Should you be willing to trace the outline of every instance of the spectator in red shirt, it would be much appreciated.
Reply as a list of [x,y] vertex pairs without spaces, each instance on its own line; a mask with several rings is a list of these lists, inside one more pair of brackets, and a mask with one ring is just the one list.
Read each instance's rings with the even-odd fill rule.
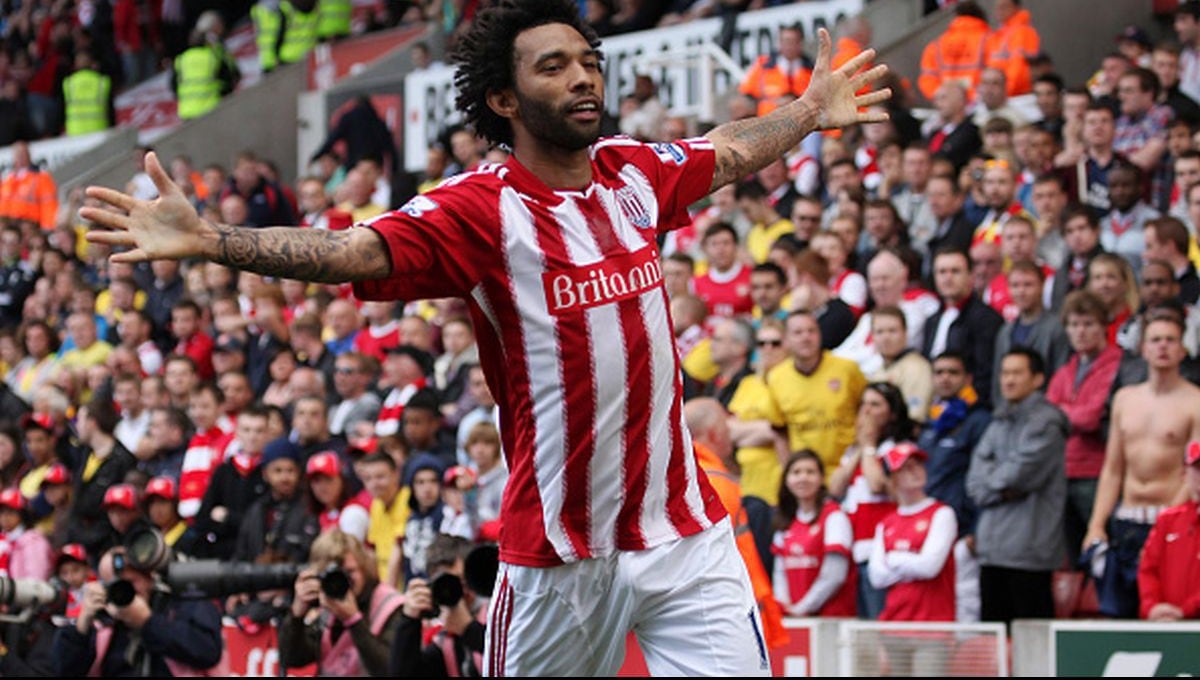
[[193,360],[200,380],[211,380],[214,376],[214,369],[212,361],[212,354],[214,347],[214,340],[200,328],[201,310],[197,303],[189,299],[181,299],[171,308],[171,333],[176,343],[172,353],[187,356]]
[[1138,583],[1141,618],[1156,621],[1174,621],[1200,618],[1200,514],[1200,441],[1192,440],[1186,448],[1184,477],[1188,500],[1161,513],[1146,540],[1138,569]]
[[708,268],[705,273],[692,279],[695,294],[705,302],[712,316],[729,317],[752,313],[753,303],[750,294],[750,281],[751,269],[739,257],[738,234],[731,224],[720,222],[709,227],[702,239],[702,246],[708,261]]

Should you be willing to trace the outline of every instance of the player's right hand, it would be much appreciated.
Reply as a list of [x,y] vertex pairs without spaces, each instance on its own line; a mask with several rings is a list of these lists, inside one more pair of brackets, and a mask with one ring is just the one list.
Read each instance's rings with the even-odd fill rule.
[[86,235],[87,241],[111,246],[118,251],[111,256],[112,261],[132,263],[157,259],[179,259],[204,256],[215,249],[216,230],[199,216],[195,208],[163,169],[154,152],[145,154],[145,167],[160,195],[155,200],[142,200],[113,189],[91,186],[86,189],[86,196],[104,202],[108,207],[82,207],[79,212],[81,218],[95,225]]

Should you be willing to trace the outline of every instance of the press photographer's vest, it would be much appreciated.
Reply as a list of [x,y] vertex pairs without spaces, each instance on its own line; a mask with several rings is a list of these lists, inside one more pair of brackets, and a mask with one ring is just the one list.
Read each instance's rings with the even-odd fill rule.
[[[365,675],[365,671],[362,667],[359,653],[354,644],[350,630],[346,628],[335,644],[331,638],[331,625],[325,625],[321,635],[320,666],[320,675],[348,677]],[[404,597],[392,587],[381,583],[375,589],[371,597],[369,621],[371,633],[376,636],[380,635],[390,617],[404,602]]]
[[[217,664],[210,668],[201,670],[179,662],[169,657],[163,657],[165,663],[174,677],[230,677],[228,648],[223,646],[221,657]],[[111,626],[96,622],[96,657],[88,673],[88,677],[102,677],[102,665],[112,640],[114,631]]]

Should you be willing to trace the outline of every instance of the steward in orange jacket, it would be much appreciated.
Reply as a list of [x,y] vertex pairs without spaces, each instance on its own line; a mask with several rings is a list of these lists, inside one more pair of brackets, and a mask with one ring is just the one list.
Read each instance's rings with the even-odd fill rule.
[[44,230],[53,230],[56,225],[58,209],[57,185],[50,173],[40,170],[31,161],[27,142],[19,141],[14,144],[13,161],[13,168],[5,174],[0,182],[0,217],[8,218],[12,220],[27,220],[37,224]]
[[1019,0],[1008,0],[1008,2],[998,2],[996,8],[1000,26],[989,35],[987,43],[987,65],[1004,71],[1007,78],[1007,93],[1009,97],[1032,92],[1032,79],[1028,60],[1040,51],[1040,36],[1031,24],[1029,10],[1019,9],[1020,4]]
[[789,98],[802,96],[811,79],[813,63],[803,55],[803,38],[799,27],[785,27],[780,29],[780,50],[776,53],[760,56],[749,70],[738,88],[739,92],[755,98],[758,102],[757,115],[762,116],[772,111]]
[[969,100],[973,98],[982,71],[987,62],[987,41],[990,28],[983,17],[961,12],[966,8],[968,13],[973,8],[983,14],[973,3],[964,3],[955,10],[960,14],[953,19],[944,33],[926,46],[922,53],[918,88],[928,101],[932,101],[935,93],[944,81],[959,80],[966,86]]

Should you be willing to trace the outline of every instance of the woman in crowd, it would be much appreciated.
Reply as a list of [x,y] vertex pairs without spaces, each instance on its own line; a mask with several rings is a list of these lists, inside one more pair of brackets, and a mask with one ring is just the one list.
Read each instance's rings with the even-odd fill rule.
[[270,380],[261,398],[262,403],[286,409],[291,404],[293,397],[290,379],[298,364],[294,351],[289,348],[282,348],[276,352],[270,361],[268,368]]
[[6,380],[10,388],[25,401],[31,401],[34,394],[41,385],[52,384],[57,353],[60,345],[60,338],[44,320],[29,320],[21,327],[18,333],[19,344],[23,347],[25,356],[10,371]]
[[[1103,302],[1108,312],[1107,338],[1109,344],[1120,344],[1120,332],[1132,318],[1139,306],[1139,298],[1136,279],[1131,266],[1126,259],[1108,252],[1096,255],[1089,264],[1086,288]],[[1128,351],[1137,352],[1137,347],[1121,346]]]
[[501,502],[504,488],[508,478],[508,471],[502,457],[501,443],[498,431],[493,423],[484,421],[473,426],[467,436],[465,447],[476,473],[474,488],[478,533],[481,540],[497,541],[499,535]]
[[852,531],[849,518],[826,492],[824,466],[819,456],[808,448],[793,454],[785,464],[774,521],[775,530],[772,545],[774,560],[773,588],[775,596],[790,616],[854,616],[856,612],[857,570],[851,560]]
[[[850,518],[854,537],[852,555],[860,570],[865,569],[876,527],[880,521],[896,507],[890,484],[882,464],[882,458],[895,444],[913,439],[916,433],[902,394],[896,386],[886,382],[873,382],[865,388],[856,420],[856,440],[846,451],[829,481],[830,493],[842,499],[842,508]],[[866,579],[859,579],[858,615],[866,619],[877,619],[883,608],[885,592],[872,587]]]

